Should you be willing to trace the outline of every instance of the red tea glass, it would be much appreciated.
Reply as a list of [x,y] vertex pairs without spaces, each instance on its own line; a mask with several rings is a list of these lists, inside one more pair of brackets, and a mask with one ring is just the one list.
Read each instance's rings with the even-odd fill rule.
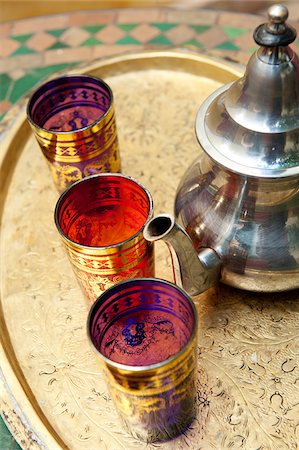
[[86,75],[67,75],[50,80],[38,88],[29,100],[27,111],[27,117],[36,138],[51,170],[56,187],[60,193],[74,182],[87,176],[101,172],[120,172],[121,167],[116,128],[113,95],[111,89],[103,80]]
[[154,254],[153,245],[146,241],[143,236],[143,230],[146,223],[153,215],[153,202],[150,193],[140,184],[130,177],[120,174],[107,173],[94,175],[83,179],[70,186],[59,198],[55,210],[55,222],[68,253],[69,258],[76,276],[88,300],[93,303],[101,293],[113,284],[130,278],[154,276]]
[[196,414],[195,408],[197,372],[197,312],[191,299],[181,288],[169,282],[153,278],[145,278],[126,281],[113,286],[100,296],[91,308],[87,322],[87,332],[92,347],[98,355],[105,378],[114,403],[128,431],[135,437],[147,442],[164,441],[179,435],[190,425]]

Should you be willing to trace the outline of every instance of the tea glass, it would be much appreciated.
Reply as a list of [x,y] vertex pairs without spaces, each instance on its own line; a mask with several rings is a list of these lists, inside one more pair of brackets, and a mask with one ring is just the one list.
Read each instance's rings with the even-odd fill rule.
[[72,183],[87,176],[101,172],[121,172],[121,165],[116,128],[113,94],[111,88],[101,79],[85,75],[79,74],[75,75],[66,75],[50,80],[39,87],[30,98],[27,109],[27,117],[36,138],[50,168],[54,182],[59,193],[63,192]]
[[143,238],[143,230],[146,223],[153,216],[153,200],[148,190],[131,177],[115,173],[103,173],[87,177],[74,183],[61,195],[56,204],[54,215],[56,225],[66,249],[75,274],[80,285],[89,302],[93,303],[102,292],[115,283],[132,278],[154,276],[154,246]]
[[197,313],[193,303],[189,296],[175,284],[156,278],[143,278],[125,281],[110,288],[97,299],[90,310],[87,322],[87,332],[91,346],[98,356],[104,376],[112,398],[125,427],[134,437],[147,442],[164,441],[178,436],[191,424],[196,415],[197,347]]

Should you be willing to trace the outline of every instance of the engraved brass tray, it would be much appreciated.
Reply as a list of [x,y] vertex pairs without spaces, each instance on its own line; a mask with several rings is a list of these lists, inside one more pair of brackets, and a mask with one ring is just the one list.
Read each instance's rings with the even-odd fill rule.
[[[75,279],[53,222],[53,210],[58,197],[47,166],[26,122],[26,98],[9,113],[10,119],[2,123],[2,140],[0,157],[1,183],[1,320],[1,376],[0,381],[1,411],[14,435],[24,449],[130,450],[134,449],[193,450],[206,449],[296,449],[299,439],[299,291],[264,295],[235,290],[221,284],[200,297],[197,302],[199,316],[198,415],[190,430],[176,440],[161,444],[146,445],[130,437],[122,428],[99,371],[96,357],[89,347],[86,335],[87,306]],[[219,86],[242,76],[240,67],[185,50],[168,50],[127,54],[97,61],[74,71],[102,77],[110,84],[114,93],[123,172],[142,182],[153,194],[156,213],[172,211],[175,191],[181,176],[200,151],[196,141],[194,129],[195,115],[202,101]],[[169,255],[164,243],[156,243],[157,276],[172,280]]]

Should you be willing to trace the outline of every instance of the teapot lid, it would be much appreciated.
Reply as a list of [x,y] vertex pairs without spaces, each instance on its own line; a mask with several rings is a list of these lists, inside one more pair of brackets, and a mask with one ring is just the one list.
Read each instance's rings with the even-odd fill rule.
[[199,142],[207,154],[217,162],[231,170],[244,175],[271,178],[294,176],[299,174],[299,60],[296,54],[289,46],[296,38],[296,29],[285,23],[288,16],[288,9],[282,5],[274,5],[268,9],[269,22],[258,26],[253,35],[255,42],[261,46],[250,58],[244,76],[240,79],[222,87],[209,96],[199,109],[196,119],[196,134]]

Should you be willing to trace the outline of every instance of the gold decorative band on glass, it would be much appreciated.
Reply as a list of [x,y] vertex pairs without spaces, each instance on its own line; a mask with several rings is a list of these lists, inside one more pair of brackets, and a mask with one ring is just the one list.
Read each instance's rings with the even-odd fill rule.
[[103,80],[85,75],[66,75],[49,81],[36,90],[29,100],[27,111],[27,117],[39,145],[49,165],[57,189],[61,193],[72,183],[85,177],[102,172],[120,172],[121,166],[116,126],[115,114],[112,90]]
[[107,248],[103,254],[97,254],[90,249],[90,253],[84,253],[76,246],[68,245],[67,250],[70,258],[76,269],[85,271],[86,273],[93,274],[99,274],[114,275],[120,273],[124,270],[132,269],[141,262],[147,249],[147,245],[142,235],[138,235],[136,238],[129,242],[126,242],[121,246],[113,248]]

